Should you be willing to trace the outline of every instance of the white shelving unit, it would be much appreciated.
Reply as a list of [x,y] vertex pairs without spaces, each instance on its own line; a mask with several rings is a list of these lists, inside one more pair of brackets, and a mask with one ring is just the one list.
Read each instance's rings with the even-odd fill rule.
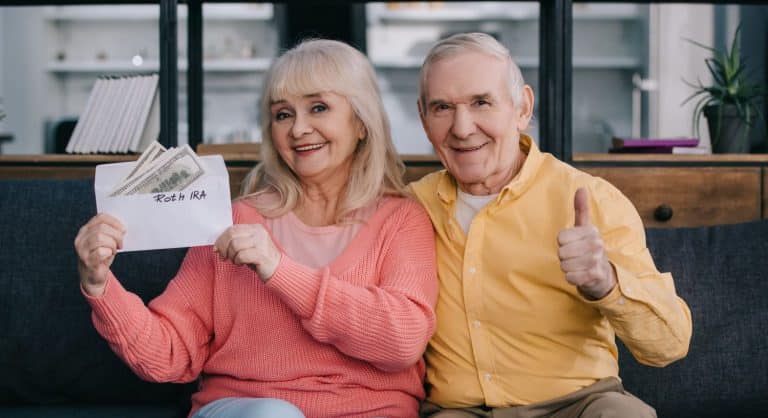
[[[386,3],[370,3],[366,5],[367,22],[368,54],[377,69],[393,127],[395,140],[409,153],[431,152],[423,137],[414,104],[418,89],[418,71],[429,48],[438,40],[451,33],[478,31],[492,34],[509,49],[528,83],[538,91],[539,44],[539,2],[392,2]],[[646,20],[647,5],[627,3],[575,3],[573,7],[574,29],[573,81],[574,91],[574,151],[605,151],[604,134],[597,129],[607,127],[619,133],[631,124],[631,81],[633,73],[641,73],[647,64],[644,52],[647,40],[642,38],[642,25]],[[534,125],[533,137],[539,136]]]
[[[516,3],[510,2],[505,5],[500,5],[493,2],[438,2],[431,3],[424,2],[408,4],[379,3],[370,5],[367,9],[368,24],[395,22],[393,23],[412,22],[422,23],[429,22],[473,22],[539,20],[538,3]],[[641,10],[639,5],[623,3],[594,5],[585,3],[574,3],[573,19],[577,21],[582,20],[631,20],[637,18]]]
[[[52,21],[92,21],[155,20],[159,19],[159,7],[154,5],[116,5],[112,6],[47,6],[44,11],[45,18]],[[250,21],[255,20],[271,20],[274,15],[273,4],[261,3],[257,4],[204,4],[205,18],[209,20],[223,20],[227,21],[244,20]],[[181,20],[187,20],[187,11],[184,7],[178,10],[177,18]]]
[[[159,5],[89,5],[85,6],[41,6],[42,20],[48,34],[47,58],[42,68],[59,100],[52,101],[58,107],[52,113],[60,118],[76,117],[82,110],[92,86],[98,76],[154,72],[159,71]],[[278,42],[274,18],[274,5],[262,3],[203,3],[204,105],[204,142],[225,143],[233,140],[254,141],[260,139],[256,105],[262,78],[277,52]],[[185,87],[187,66],[186,53],[186,24],[188,15],[186,6],[180,5],[177,12],[178,21],[179,79],[179,143],[186,143],[186,104]]]
[[[642,64],[638,58],[633,56],[617,57],[592,57],[582,56],[573,58],[573,67],[576,69],[634,69],[639,68]],[[402,69],[419,70],[423,62],[423,58],[413,57],[404,57],[400,58],[373,60],[373,64],[378,68],[387,69]],[[538,69],[539,61],[538,57],[526,56],[516,56],[515,61],[521,69]]]
[[[129,61],[112,60],[110,61],[90,61],[68,62],[50,62],[46,68],[49,72],[62,74],[67,73],[132,73],[151,72],[159,70],[159,62],[155,60],[148,60],[139,65],[135,65]],[[225,59],[208,61],[204,61],[203,66],[204,71],[211,73],[263,72],[267,70],[271,62],[270,58],[256,58],[254,59]],[[187,70],[187,61],[178,61],[178,70],[184,72]]]

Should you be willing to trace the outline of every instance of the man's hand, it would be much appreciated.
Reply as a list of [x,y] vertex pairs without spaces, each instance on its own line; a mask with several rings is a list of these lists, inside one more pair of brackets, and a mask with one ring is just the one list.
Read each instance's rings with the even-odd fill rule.
[[215,242],[214,249],[224,258],[229,260],[236,265],[246,265],[258,273],[261,279],[266,282],[274,273],[281,259],[282,255],[273,242],[269,234],[261,224],[236,224],[226,230]]
[[615,270],[608,260],[605,251],[604,245],[598,230],[591,222],[588,202],[589,198],[587,190],[580,187],[576,192],[574,199],[575,219],[574,227],[561,231],[558,236],[560,266],[565,275],[566,280],[571,284],[577,286],[579,292],[587,298],[595,300],[600,299],[609,293],[617,282]]

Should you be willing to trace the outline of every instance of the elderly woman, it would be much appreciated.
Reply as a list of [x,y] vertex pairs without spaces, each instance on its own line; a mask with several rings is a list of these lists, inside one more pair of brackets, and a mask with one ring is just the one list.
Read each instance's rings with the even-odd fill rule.
[[371,65],[362,53],[339,41],[313,40],[304,42],[278,58],[266,76],[261,105],[263,133],[263,159],[247,178],[243,195],[233,205],[234,226],[225,231],[212,246],[191,248],[179,271],[163,293],[146,307],[139,298],[123,288],[109,269],[125,231],[117,219],[99,213],[81,229],[74,243],[80,260],[81,287],[92,308],[95,327],[117,353],[142,379],[166,382],[188,382],[200,378],[199,391],[193,395],[190,415],[196,418],[223,417],[415,417],[424,394],[422,353],[435,327],[434,306],[437,294],[434,239],[431,223],[420,205],[403,195],[402,168],[392,144],[389,127]]

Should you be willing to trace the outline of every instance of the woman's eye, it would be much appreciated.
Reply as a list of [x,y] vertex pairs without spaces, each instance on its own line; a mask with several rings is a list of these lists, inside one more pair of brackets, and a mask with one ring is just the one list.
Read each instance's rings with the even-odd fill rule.
[[285,111],[278,111],[275,115],[274,117],[276,121],[281,121],[289,117],[290,117],[290,113]]
[[318,113],[326,111],[328,109],[326,105],[322,104],[315,104],[311,107],[311,111],[314,113]]

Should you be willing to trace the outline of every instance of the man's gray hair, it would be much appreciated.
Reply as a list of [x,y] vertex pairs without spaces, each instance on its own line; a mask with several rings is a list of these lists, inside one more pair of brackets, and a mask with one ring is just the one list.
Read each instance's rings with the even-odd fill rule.
[[523,87],[525,83],[520,69],[512,58],[508,49],[490,35],[483,33],[475,32],[473,33],[460,33],[441,40],[430,49],[421,68],[419,90],[419,97],[422,111],[426,111],[426,101],[425,92],[426,80],[431,65],[440,60],[470,51],[497,57],[508,64],[508,77],[509,95],[516,107],[522,102]]

